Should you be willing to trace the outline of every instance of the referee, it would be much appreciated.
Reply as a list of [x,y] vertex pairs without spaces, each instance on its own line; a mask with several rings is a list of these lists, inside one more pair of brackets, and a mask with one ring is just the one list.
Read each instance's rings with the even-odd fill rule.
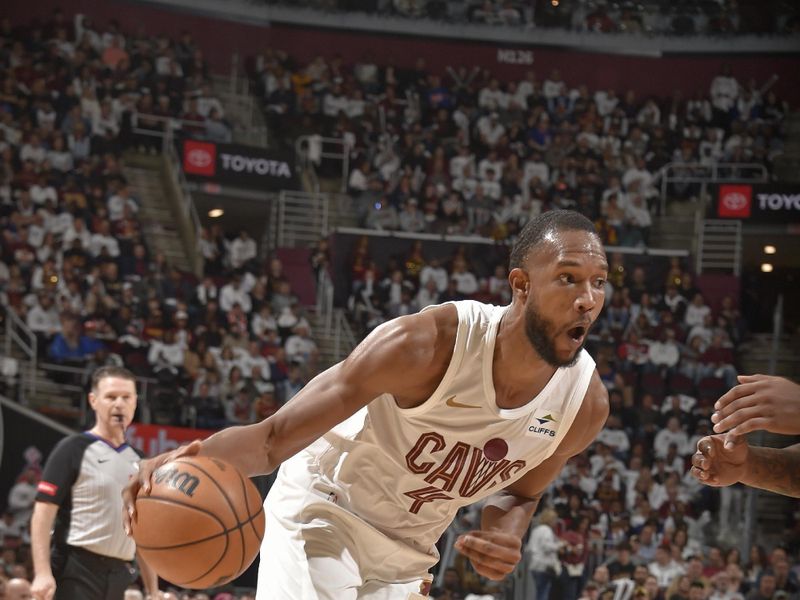
[[[125,443],[125,431],[133,418],[138,400],[133,373],[123,368],[108,365],[93,372],[89,400],[97,421],[91,430],[64,438],[55,448],[47,460],[38,490],[31,523],[31,541],[35,576],[32,587],[33,597],[38,600],[122,600],[126,587],[134,581],[135,571],[131,563],[135,554],[135,544],[123,531],[121,491],[137,468],[141,455]],[[148,597],[158,598],[158,577],[138,556],[138,562]]]

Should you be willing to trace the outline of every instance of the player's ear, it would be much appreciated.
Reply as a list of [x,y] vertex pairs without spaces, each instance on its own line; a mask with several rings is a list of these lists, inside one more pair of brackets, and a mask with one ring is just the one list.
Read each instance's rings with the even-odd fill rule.
[[96,409],[97,397],[97,395],[92,391],[90,391],[88,395],[88,399],[90,406],[93,410]]
[[508,279],[512,289],[512,293],[515,297],[519,296],[521,300],[525,300],[529,292],[530,284],[529,278],[526,272],[520,268],[516,267],[510,271]]

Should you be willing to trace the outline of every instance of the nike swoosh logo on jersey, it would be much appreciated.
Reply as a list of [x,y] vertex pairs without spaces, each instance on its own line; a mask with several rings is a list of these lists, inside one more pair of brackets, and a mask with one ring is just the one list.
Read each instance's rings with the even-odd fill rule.
[[480,405],[473,405],[460,403],[455,400],[456,396],[452,396],[446,401],[446,405],[451,407],[458,408],[480,408]]
[[98,459],[98,463],[104,463],[109,461],[110,459],[106,458],[108,459]]

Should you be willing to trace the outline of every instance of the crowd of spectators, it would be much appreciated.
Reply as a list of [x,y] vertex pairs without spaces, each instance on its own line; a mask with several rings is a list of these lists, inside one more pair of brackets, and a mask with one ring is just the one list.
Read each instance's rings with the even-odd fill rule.
[[519,81],[499,81],[491,72],[477,68],[448,68],[445,74],[433,73],[421,58],[412,69],[381,67],[368,60],[346,65],[340,57],[318,57],[302,65],[283,52],[271,48],[253,62],[254,77],[263,96],[269,120],[277,138],[292,141],[300,134],[319,134],[340,139],[354,166],[347,183],[364,227],[451,234],[479,234],[497,239],[510,239],[529,218],[548,208],[572,208],[592,219],[608,245],[647,245],[652,223],[661,206],[655,174],[668,163],[674,164],[668,195],[672,200],[696,199],[700,194],[700,185],[687,180],[719,164],[757,163],[770,168],[773,158],[783,151],[781,127],[786,107],[769,87],[775,82],[738,81],[726,64],[705,90],[677,91],[669,98],[639,97],[635,90],[591,89],[554,69],[543,80],[532,70]]
[[451,23],[464,23],[533,28],[554,28],[580,32],[617,33],[648,35],[731,35],[739,33],[796,33],[800,24],[797,9],[787,2],[771,6],[769,13],[755,20],[734,0],[702,0],[698,2],[661,0],[646,0],[642,2],[602,0],[481,0],[465,2],[458,0],[302,0],[290,3],[285,0],[261,0],[269,4],[277,4],[315,8],[324,11],[347,11],[413,19],[429,19]]
[[40,356],[47,361],[87,370],[109,362],[124,363],[138,374],[155,377],[153,416],[165,423],[210,427],[260,420],[297,391],[316,367],[316,349],[278,260],[259,261],[255,242],[245,232],[228,236],[218,226],[203,231],[199,249],[205,260],[202,281],[168,264],[162,254],[151,252],[143,235],[139,201],[124,177],[121,155],[129,146],[151,147],[156,137],[139,135],[138,128],[161,130],[165,122],[151,119],[150,114],[202,124],[224,110],[209,90],[207,65],[188,32],[176,41],[164,37],[124,36],[115,21],[102,28],[81,14],[72,21],[56,10],[48,22],[34,25],[0,24],[0,231],[0,295],[3,307],[14,311],[38,337]]

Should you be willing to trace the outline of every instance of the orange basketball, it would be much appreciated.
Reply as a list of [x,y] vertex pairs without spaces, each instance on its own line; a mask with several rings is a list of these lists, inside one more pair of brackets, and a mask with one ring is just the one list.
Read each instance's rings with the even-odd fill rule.
[[139,552],[160,577],[176,585],[197,589],[212,587],[227,583],[242,573],[252,562],[258,552],[264,532],[265,520],[260,494],[251,481],[226,462],[206,457],[192,456],[177,459],[163,465],[153,473],[151,492],[146,495],[140,492],[136,500],[137,519],[132,525],[132,534]]

